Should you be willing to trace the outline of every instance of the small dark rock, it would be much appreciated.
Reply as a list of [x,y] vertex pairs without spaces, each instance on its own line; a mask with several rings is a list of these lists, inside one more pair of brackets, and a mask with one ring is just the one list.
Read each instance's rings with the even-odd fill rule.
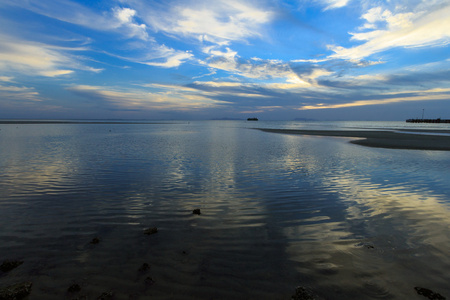
[[92,239],[90,243],[93,244],[98,244],[100,241],[100,239],[96,237]]
[[445,300],[446,298],[438,293],[436,293],[429,289],[420,287],[416,287],[414,288],[418,294],[428,298],[428,299],[435,300]]
[[182,253],[183,255],[187,255],[188,254],[186,250],[185,252],[183,249]]
[[362,242],[355,245],[357,247],[362,247],[368,249],[375,249],[375,246],[373,244],[369,243],[364,243]]
[[140,272],[144,272],[149,270],[150,269],[150,265],[147,263],[143,263],[139,269],[137,270]]
[[0,270],[4,272],[8,272],[16,268],[22,264],[23,264],[23,261],[14,260],[10,261],[11,260],[5,260],[0,266]]
[[22,299],[29,295],[31,291],[32,283],[30,282],[24,282],[26,283],[21,283],[9,286],[5,288],[0,289],[0,300],[17,300]]
[[193,215],[194,214],[200,215],[201,213],[200,209],[194,209],[193,211]]
[[144,234],[145,234],[149,235],[154,234],[158,232],[157,227],[150,227],[152,228],[148,228],[144,230]]
[[79,284],[74,284],[70,286],[67,291],[71,293],[75,293],[80,291],[81,289],[81,288]]
[[145,279],[145,283],[148,285],[152,285],[156,282],[151,278],[153,277],[148,276],[150,277],[146,277]]
[[295,293],[291,298],[291,300],[314,300],[316,299],[313,293],[306,288],[302,286],[298,286],[300,287],[297,287]]
[[105,292],[101,294],[97,299],[98,300],[108,300],[113,299],[114,295],[112,292]]

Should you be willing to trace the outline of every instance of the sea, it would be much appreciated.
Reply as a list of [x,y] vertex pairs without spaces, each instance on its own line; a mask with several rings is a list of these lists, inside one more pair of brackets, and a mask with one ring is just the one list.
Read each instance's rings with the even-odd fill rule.
[[18,120],[0,124],[0,264],[6,261],[24,262],[13,269],[0,272],[0,289],[25,282],[33,283],[28,299],[425,299],[450,299],[450,152],[372,148],[349,143],[350,138],[324,137],[263,132],[254,128],[341,130],[450,130],[450,124],[417,124],[398,122],[206,121],[117,121],[25,122]]

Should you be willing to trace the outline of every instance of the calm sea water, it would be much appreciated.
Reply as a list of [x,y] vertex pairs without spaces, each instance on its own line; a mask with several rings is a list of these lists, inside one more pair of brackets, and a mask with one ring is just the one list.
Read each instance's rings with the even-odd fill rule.
[[[435,128],[443,125],[407,124],[400,122],[288,122],[193,121],[157,124],[0,124],[0,259],[19,259],[25,263],[8,273],[0,273],[0,287],[24,281],[34,282],[30,299],[71,299],[84,296],[93,300],[105,292],[113,292],[115,299],[289,299],[297,286],[304,286],[319,299],[426,299],[415,291],[414,287],[423,287],[448,298],[450,277],[450,152],[369,148],[348,143],[349,139],[275,134],[252,129],[252,127],[269,128],[338,129],[344,128],[399,129]],[[143,229],[157,226],[158,234],[144,235]],[[82,289],[74,294],[66,291],[76,282]],[[143,263],[150,264],[150,270],[139,270]],[[201,208],[201,215],[191,214],[195,208]],[[101,241],[97,244],[89,243],[96,237]]]

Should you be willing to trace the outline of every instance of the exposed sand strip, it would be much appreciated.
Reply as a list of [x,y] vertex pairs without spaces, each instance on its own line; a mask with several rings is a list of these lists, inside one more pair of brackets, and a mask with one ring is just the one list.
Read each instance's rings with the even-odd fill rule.
[[[325,136],[340,137],[361,138],[350,142],[355,144],[373,147],[400,149],[429,150],[450,150],[450,136],[404,133],[389,131],[374,131],[370,130],[366,131],[350,130],[349,131],[343,130],[306,130],[284,129],[259,129],[266,132],[290,134]],[[429,131],[421,130],[421,132],[426,132],[430,133],[443,131]]]

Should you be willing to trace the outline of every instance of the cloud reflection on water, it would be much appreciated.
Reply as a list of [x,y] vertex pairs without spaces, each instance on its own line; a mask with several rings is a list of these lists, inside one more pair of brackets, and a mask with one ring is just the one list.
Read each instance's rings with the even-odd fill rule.
[[[366,149],[330,138],[314,138],[298,136],[286,136],[285,140],[290,143],[294,139],[304,140],[304,143],[317,143],[315,151],[303,152],[293,147],[295,153],[286,156],[287,170],[297,165],[297,161],[301,161],[309,174],[324,174],[313,178],[316,188],[334,194],[337,200],[345,206],[345,220],[334,222],[336,216],[332,216],[329,222],[307,225],[303,224],[287,226],[284,231],[290,243],[287,252],[302,273],[310,274],[328,297],[340,292],[344,286],[346,295],[364,295],[382,298],[409,293],[409,297],[414,297],[413,287],[425,285],[437,290],[448,292],[446,283],[450,280],[446,271],[450,266],[450,261],[447,254],[450,244],[449,234],[450,218],[448,195],[436,189],[445,182],[445,173],[440,169],[444,178],[433,178],[436,165],[446,154],[431,152],[416,152],[380,149]],[[327,142],[319,143],[325,139],[334,150],[321,157],[322,152],[317,146],[326,146]],[[425,182],[427,171],[437,183]]]
[[[9,204],[2,202],[3,213],[17,216],[8,226],[2,226],[0,252],[5,253],[7,245],[25,257],[30,255],[29,244],[35,245],[37,254],[30,264],[42,264],[42,259],[50,264],[42,269],[59,285],[66,284],[63,274],[79,278],[87,276],[91,282],[105,287],[113,283],[122,297],[131,286],[144,294],[134,271],[144,260],[152,263],[152,275],[160,281],[152,289],[153,295],[162,296],[168,293],[188,293],[205,298],[218,295],[266,298],[283,295],[288,298],[297,284],[310,285],[322,295],[342,299],[352,296],[362,298],[414,295],[413,286],[421,284],[445,294],[449,261],[445,254],[449,244],[448,189],[445,184],[447,157],[441,153],[366,148],[347,143],[345,139],[281,135],[223,125],[219,123],[139,127],[122,125],[118,127],[68,126],[78,130],[48,133],[32,141],[41,147],[34,151],[24,139],[14,142],[11,149],[4,142],[1,147],[10,158],[17,153],[16,161],[1,159],[4,173],[14,179],[1,178],[0,184],[10,189],[5,195]],[[149,238],[142,234],[143,227],[158,226],[159,233]],[[88,244],[93,235],[99,235],[102,241],[95,248]],[[37,286],[45,285],[45,277],[37,277]],[[193,208],[201,208],[202,216],[192,215]],[[18,199],[28,206],[24,211],[17,203]],[[29,155],[28,164],[17,164]]]

